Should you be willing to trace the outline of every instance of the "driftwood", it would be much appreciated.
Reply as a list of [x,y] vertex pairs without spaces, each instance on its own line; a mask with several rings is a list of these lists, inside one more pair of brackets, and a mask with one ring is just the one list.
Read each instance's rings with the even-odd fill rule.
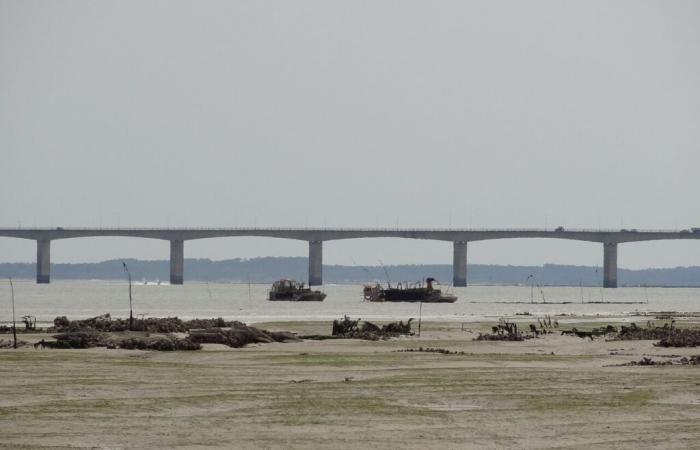
[[49,348],[64,349],[69,348],[80,349],[96,347],[166,351],[183,350],[197,350],[201,348],[200,344],[193,341],[189,338],[181,339],[171,335],[153,336],[148,335],[128,336],[116,336],[105,333],[92,330],[84,330],[57,334],[53,336],[56,341],[47,341],[43,340],[35,344],[35,348]]
[[429,348],[419,347],[417,348],[409,348],[397,350],[394,352],[420,352],[433,353],[437,353],[445,355],[463,355],[467,354],[463,351],[452,351],[448,349],[440,348]]
[[521,333],[505,334],[480,334],[473,340],[480,341],[523,341],[527,339],[534,337],[532,336]]
[[380,334],[382,331],[382,327],[380,327],[370,322],[366,321],[362,324],[361,330],[362,332],[369,333],[375,333]]
[[407,322],[404,325],[403,321],[396,322],[392,322],[382,326],[382,333],[387,334],[411,334],[411,323],[414,318],[409,318]]
[[86,329],[88,330],[74,331],[52,335],[56,342],[45,342],[45,346],[52,348],[88,348],[102,346],[106,347],[108,345],[105,334],[94,330]]
[[332,336],[345,336],[359,332],[358,324],[361,319],[354,320],[350,319],[346,314],[343,319],[339,320],[334,320],[332,327]]
[[581,331],[573,327],[571,330],[563,330],[560,335],[574,335],[580,338],[589,338],[592,340],[596,337],[613,335],[618,332],[617,328],[608,324],[606,327],[595,328],[590,331]]
[[170,336],[162,337],[148,339],[133,337],[124,339],[112,345],[117,348],[126,349],[153,350],[160,351],[193,350],[197,350],[201,349],[201,345],[190,338],[181,339]]
[[665,336],[661,338],[659,342],[654,344],[655,346],[668,347],[693,347],[700,346],[700,329],[678,329],[674,328],[674,329],[669,330]]
[[[208,319],[198,319],[183,321],[176,317],[139,319],[134,321],[133,330],[142,332],[146,335],[115,335],[109,333],[121,333],[129,330],[129,319],[113,319],[109,313],[103,315],[83,320],[70,321],[66,316],[57,317],[54,321],[54,331],[63,331],[55,336],[56,342],[42,341],[34,347],[65,348],[86,348],[100,346],[111,348],[154,350],[195,350],[201,348],[201,343],[220,343],[235,347],[242,347],[249,343],[282,342],[299,340],[292,332],[274,332],[258,329],[237,321],[226,321],[222,318]],[[183,339],[175,337],[171,333],[184,333],[189,331],[190,335]],[[150,333],[165,334],[162,336],[150,336]]]
[[[106,314],[83,320],[70,320],[65,316],[59,316],[54,319],[54,331],[65,332],[70,332],[81,331],[89,329],[104,332],[121,332],[130,330],[130,326],[129,319],[114,318],[108,313]],[[172,318],[159,318],[135,319],[131,327],[131,331],[139,331],[161,333],[186,332],[186,328],[181,320],[176,317]]]
[[696,355],[689,357],[682,357],[676,360],[656,361],[648,357],[644,357],[639,361],[632,361],[628,363],[619,364],[616,366],[654,366],[677,365],[693,365],[695,366],[700,365],[700,355]]
[[648,321],[645,327],[639,327],[634,322],[627,326],[621,326],[619,332],[615,338],[617,340],[640,340],[663,339],[673,333],[675,329],[675,321],[671,321],[671,323],[666,323],[661,327],[655,327],[652,323]]
[[265,343],[278,342],[299,341],[300,339],[292,333],[288,332],[272,332],[249,326],[241,322],[233,322],[230,328],[215,327],[202,329],[192,329],[189,331],[191,340],[198,343],[215,343],[227,345],[235,348],[239,348],[251,343]]
[[[411,318],[405,323],[402,321],[389,323],[381,326],[381,327],[365,320],[360,327],[359,324],[361,319],[353,320],[346,315],[342,320],[334,320],[332,327],[332,336],[328,338],[337,338],[356,339],[371,340],[386,339],[403,335],[411,335],[411,323],[413,319]],[[315,336],[303,336],[303,338],[312,339],[318,339],[322,337],[313,335]]]
[[580,337],[593,339],[599,336],[604,336],[612,340],[659,340],[654,346],[667,347],[693,347],[700,346],[700,329],[696,328],[688,328],[680,329],[675,327],[675,320],[666,323],[662,326],[656,326],[649,321],[644,327],[640,327],[634,322],[629,325],[623,325],[618,328],[611,325],[594,329],[590,331],[580,331],[575,328],[570,330],[562,331],[562,335],[568,334]]
[[667,365],[671,365],[674,363],[671,361],[655,361],[648,357],[644,357],[638,361],[632,361],[628,363],[619,364],[616,366],[656,366]]
[[[230,321],[226,321],[222,318],[200,319],[195,319],[184,321],[177,317],[135,319],[133,323],[132,331],[140,331],[154,333],[184,333],[191,329],[199,329],[219,327],[223,328],[231,327],[240,322]],[[54,320],[54,326],[52,331],[59,332],[80,331],[88,329],[105,332],[120,332],[129,330],[129,319],[114,318],[108,313],[88,319],[71,321],[65,316],[56,317]]]
[[[496,326],[492,326],[492,333],[487,333],[485,334],[481,333],[473,340],[480,341],[522,341],[533,337],[535,337],[518,330],[518,325],[514,322],[510,322],[504,319],[500,319],[498,324]],[[531,325],[530,328],[533,329],[534,325]],[[535,331],[537,333],[536,328]]]
[[35,331],[36,329],[36,317],[31,315],[24,315],[26,316],[22,316],[22,321],[24,322],[26,331]]

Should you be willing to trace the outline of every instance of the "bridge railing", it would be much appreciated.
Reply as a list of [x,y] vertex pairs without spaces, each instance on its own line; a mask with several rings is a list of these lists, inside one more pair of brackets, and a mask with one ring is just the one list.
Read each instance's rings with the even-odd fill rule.
[[337,232],[485,232],[540,232],[555,233],[559,232],[578,233],[670,233],[693,232],[689,229],[678,230],[660,229],[616,229],[566,228],[559,230],[555,228],[419,228],[385,227],[362,228],[356,227],[232,227],[178,227],[174,226],[156,227],[23,227],[0,227],[0,231],[76,231],[80,232],[99,231],[127,232],[132,231],[254,231],[314,231]]

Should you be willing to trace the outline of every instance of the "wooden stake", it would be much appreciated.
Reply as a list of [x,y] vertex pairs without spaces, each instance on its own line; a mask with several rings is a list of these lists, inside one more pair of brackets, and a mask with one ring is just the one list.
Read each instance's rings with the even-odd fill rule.
[[16,329],[15,314],[14,293],[14,289],[11,277],[10,276],[9,281],[11,288],[12,313],[13,329],[13,335],[14,343],[13,345],[14,349],[17,349],[17,340]]
[[420,337],[421,332],[421,328],[422,310],[422,300],[419,304],[419,313],[418,332],[418,337]]

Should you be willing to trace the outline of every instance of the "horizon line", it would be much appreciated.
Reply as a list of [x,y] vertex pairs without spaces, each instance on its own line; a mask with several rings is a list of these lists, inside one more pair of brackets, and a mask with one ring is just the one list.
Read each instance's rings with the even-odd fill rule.
[[[514,264],[482,263],[474,262],[469,264],[470,267],[478,266],[501,267],[530,267],[543,268],[547,266],[593,268],[603,268],[600,265],[556,263],[526,264]],[[371,268],[393,267],[404,266],[410,267],[413,266],[453,266],[448,262],[441,262],[439,263],[392,263],[380,265],[364,264],[340,264],[342,263],[323,264],[324,267]],[[150,259],[128,258],[111,258],[98,261],[64,262],[51,262],[50,266],[63,265],[102,264],[111,262],[130,261],[134,261],[148,263],[160,263],[169,264],[169,259]],[[308,260],[308,256],[255,256],[257,257],[244,258],[240,257],[236,258],[221,259],[199,258],[184,258],[185,261],[209,261],[215,263],[222,263],[234,261],[250,261],[266,259],[299,259]],[[679,265],[671,267],[659,267],[631,268],[618,267],[618,270],[634,271],[655,270],[670,270],[681,269],[700,268],[700,265]],[[0,263],[0,265],[15,264],[35,265],[36,261],[6,261]]]

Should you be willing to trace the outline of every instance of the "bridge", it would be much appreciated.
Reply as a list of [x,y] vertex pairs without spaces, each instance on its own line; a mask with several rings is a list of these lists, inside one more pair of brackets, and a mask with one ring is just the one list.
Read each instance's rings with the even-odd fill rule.
[[603,286],[609,288],[617,288],[617,260],[618,244],[643,241],[681,239],[700,239],[700,229],[675,231],[665,230],[624,230],[549,229],[411,229],[313,228],[69,228],[58,227],[54,228],[0,228],[0,237],[8,237],[35,240],[37,244],[36,283],[50,283],[50,249],[52,240],[91,237],[129,237],[165,240],[170,241],[170,284],[184,284],[184,242],[188,240],[229,237],[267,237],[307,241],[309,246],[308,271],[308,285],[322,285],[322,264],[323,242],[332,240],[386,237],[446,241],[453,243],[453,286],[467,286],[467,246],[469,242],[500,239],[531,238],[552,238],[602,243],[603,250]]

